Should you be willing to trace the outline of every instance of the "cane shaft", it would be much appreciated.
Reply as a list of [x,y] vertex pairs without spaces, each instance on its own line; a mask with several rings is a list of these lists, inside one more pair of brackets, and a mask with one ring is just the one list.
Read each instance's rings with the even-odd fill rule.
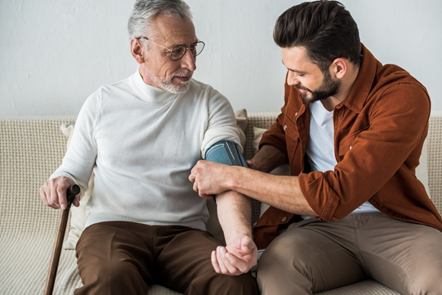
[[59,221],[58,231],[53,250],[50,263],[46,281],[44,295],[51,295],[53,292],[57,272],[63,244],[67,223],[69,216],[70,207],[72,203],[73,199],[80,191],[79,186],[75,185],[69,188],[67,194],[67,199],[68,203],[66,209],[61,211]]
[[55,281],[56,276],[61,253],[66,228],[69,215],[69,207],[67,209],[61,212],[59,222],[58,232],[56,240],[53,249],[51,260],[47,277],[46,282],[45,291],[44,295],[51,295],[53,292]]

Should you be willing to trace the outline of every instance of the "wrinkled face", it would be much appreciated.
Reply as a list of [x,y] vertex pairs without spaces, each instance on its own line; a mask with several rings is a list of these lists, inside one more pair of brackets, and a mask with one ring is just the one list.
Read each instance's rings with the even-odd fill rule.
[[288,70],[288,74],[287,81],[288,85],[296,87],[301,92],[301,96],[304,101],[310,103],[325,99],[338,93],[341,83],[339,80],[334,80],[331,76],[329,71],[322,72],[319,67],[308,59],[306,55],[306,49],[303,47],[293,47],[289,48],[282,48],[282,53],[283,63]]
[[[173,61],[170,57],[170,51],[166,49],[172,50],[175,46],[183,45],[189,48],[197,41],[194,25],[190,19],[183,20],[172,17],[168,17],[161,15],[155,18],[152,22],[152,29],[148,38],[154,42],[143,40],[144,44],[148,45],[148,51],[146,46],[143,47],[144,55],[144,63],[140,64],[140,73],[146,83],[153,86],[172,93],[178,93],[185,92],[187,89],[193,74],[196,69],[196,59],[188,49],[183,57],[177,61]],[[161,44],[164,48],[154,43]]]

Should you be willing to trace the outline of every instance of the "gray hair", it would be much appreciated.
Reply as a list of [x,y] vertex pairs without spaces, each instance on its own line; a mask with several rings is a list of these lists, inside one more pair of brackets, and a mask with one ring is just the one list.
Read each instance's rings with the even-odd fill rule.
[[137,0],[134,6],[134,8],[128,22],[128,30],[130,39],[135,38],[139,38],[150,31],[150,23],[153,17],[160,15],[182,19],[188,18],[192,20],[192,15],[189,6],[184,1],[178,0]]

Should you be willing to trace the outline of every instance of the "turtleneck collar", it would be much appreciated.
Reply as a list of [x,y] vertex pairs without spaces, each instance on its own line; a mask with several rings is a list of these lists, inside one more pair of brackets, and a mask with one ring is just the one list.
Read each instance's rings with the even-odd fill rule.
[[133,89],[141,100],[151,103],[158,103],[158,104],[167,102],[167,101],[175,99],[179,95],[177,94],[171,93],[160,89],[145,83],[141,76],[139,72],[139,66],[136,72],[130,78]]

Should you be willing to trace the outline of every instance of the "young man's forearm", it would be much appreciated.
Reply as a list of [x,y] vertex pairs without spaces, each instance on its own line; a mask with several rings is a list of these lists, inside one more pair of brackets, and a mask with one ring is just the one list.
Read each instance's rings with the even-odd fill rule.
[[277,176],[262,172],[270,170],[285,162],[287,158],[282,152],[271,146],[264,146],[260,152],[250,161],[248,162],[251,169],[238,166],[231,166],[215,163],[208,161],[199,161],[191,171],[189,176],[189,180],[194,183],[194,190],[202,197],[206,197],[214,194],[218,194],[232,190],[280,209],[289,212],[302,215],[317,216],[308,203],[303,194],[299,186],[298,177],[294,176]]
[[[292,176],[285,177],[277,176],[273,176],[269,174],[255,173],[251,173],[245,170],[238,170],[239,175],[232,177],[231,189],[238,191],[253,198],[285,211],[298,214],[316,216],[316,214],[307,202],[299,187],[298,177]],[[264,145],[261,148],[250,162],[252,168],[259,171],[268,173],[280,165],[287,163],[288,159],[287,155],[282,152],[276,147],[269,145]]]
[[279,176],[261,172],[241,167],[228,167],[232,170],[231,177],[226,186],[230,189],[238,192],[282,210],[301,215],[317,216],[317,215],[310,206],[301,191],[297,176]]

